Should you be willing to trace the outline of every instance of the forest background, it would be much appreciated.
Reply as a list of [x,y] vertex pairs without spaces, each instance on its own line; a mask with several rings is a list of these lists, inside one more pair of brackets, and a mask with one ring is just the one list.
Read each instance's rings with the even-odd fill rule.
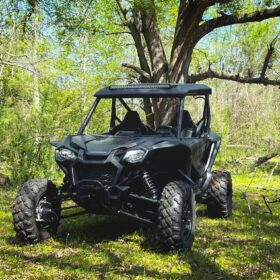
[[[276,198],[280,188],[279,178],[280,126],[280,47],[280,1],[220,0],[189,1],[167,0],[146,1],[58,0],[1,0],[0,5],[0,172],[10,177],[11,192],[1,191],[3,227],[9,223],[10,215],[6,207],[10,204],[17,188],[29,178],[46,177],[61,183],[62,176],[54,160],[54,150],[49,144],[50,140],[62,139],[77,132],[94,99],[93,95],[98,89],[113,84],[122,84],[142,82],[175,81],[160,77],[151,53],[148,34],[140,34],[141,47],[136,44],[139,32],[133,28],[138,27],[135,14],[139,13],[147,19],[151,15],[156,19],[157,42],[159,47],[164,44],[166,60],[172,60],[174,32],[178,25],[177,16],[184,11],[182,3],[207,2],[198,26],[216,17],[232,21],[212,29],[193,46],[187,77],[183,75],[177,80],[205,83],[213,88],[211,99],[212,129],[222,136],[222,146],[215,167],[232,171],[235,187],[236,216],[230,223],[234,235],[250,240],[262,234],[272,242],[257,248],[251,243],[247,244],[246,254],[241,249],[241,243],[232,243],[230,238],[224,241],[211,239],[201,228],[210,227],[217,236],[223,234],[206,219],[199,223],[200,238],[191,257],[187,257],[191,267],[193,261],[202,266],[193,265],[201,274],[196,274],[197,278],[202,279],[204,264],[213,277],[252,277],[256,275],[265,279],[279,277],[279,268],[280,257],[271,252],[279,250],[279,237],[276,233],[277,223],[279,233],[279,218],[269,218],[271,227],[266,229],[254,227],[256,223],[260,226],[265,224],[267,216],[250,214],[246,201],[241,199],[246,191],[257,192]],[[181,272],[189,275],[190,266],[180,263],[181,257],[160,256],[157,264],[158,253],[145,253],[140,245],[142,239],[141,234],[133,237],[141,248],[135,249],[135,257],[151,277],[181,278]],[[73,245],[66,240],[66,244],[51,243],[52,250],[64,250],[68,257],[77,249],[81,259],[70,258],[78,263],[76,267],[69,265],[65,272],[63,265],[54,267],[59,258],[55,255],[50,256],[47,247],[35,247],[29,251],[38,256],[40,249],[55,273],[59,270],[65,277],[84,276],[91,272],[91,263],[80,269],[83,257],[80,248],[91,253],[90,247],[81,248],[77,245],[82,238],[69,223],[62,232],[72,231]],[[21,260],[23,269],[27,257],[14,252],[23,250],[18,247],[11,249],[4,241],[0,244],[5,252],[1,275],[23,275],[24,270],[9,270],[10,264]],[[122,275],[118,259],[98,270],[102,274]],[[95,120],[96,129],[105,131],[103,115],[111,109],[104,106]],[[124,271],[132,277],[146,274],[139,268],[129,268],[125,265]],[[154,271],[149,273],[148,266],[142,258],[153,259],[155,264]],[[145,72],[141,63],[141,48],[146,58],[149,72]],[[110,245],[119,249],[120,259],[126,259],[119,246],[122,241]],[[237,249],[232,257],[225,247],[233,245]],[[257,167],[259,157],[273,158]],[[251,234],[243,236],[239,227],[240,223]],[[10,228],[1,234],[8,239],[13,235]],[[105,243],[103,252],[97,250],[98,254],[110,256]],[[94,240],[102,235],[95,237],[83,236],[90,244]],[[42,275],[37,266],[33,275]],[[166,268],[166,262],[171,263],[173,268]],[[224,256],[221,260],[217,255],[217,251]],[[221,221],[224,231],[227,222]],[[200,253],[208,246],[211,250]],[[252,255],[254,250],[259,250],[257,255]],[[17,257],[9,260],[9,254]],[[50,269],[50,279],[54,275]],[[272,193],[266,189],[277,190]],[[144,11],[155,11],[150,14]],[[276,205],[276,213],[280,213]],[[212,264],[211,257],[215,259]]]
[[[0,144],[0,166],[9,177],[17,185],[32,177],[58,177],[56,166],[53,158],[54,152],[49,143],[49,139],[61,139],[70,134],[76,133],[93,100],[93,95],[98,89],[113,84],[139,82],[140,75],[122,65],[138,65],[138,59],[134,42],[130,33],[125,27],[117,3],[113,1],[11,1],[6,0],[0,2]],[[279,108],[280,104],[279,85],[280,62],[279,43],[279,18],[272,18],[260,22],[232,25],[214,30],[199,41],[194,50],[190,67],[191,72],[200,73],[207,71],[211,66],[211,71],[226,72],[239,77],[246,76],[252,79],[261,72],[269,52],[273,48],[267,64],[266,78],[274,81],[275,85],[252,84],[216,79],[209,79],[202,81],[213,88],[213,94],[211,98],[212,114],[212,127],[223,139],[221,156],[228,162],[234,162],[241,158],[253,158],[279,152],[280,122]],[[178,1],[156,1],[158,28],[167,51],[171,49],[178,10]],[[272,1],[234,1],[234,5],[210,7],[205,13],[204,18],[225,13],[237,14],[276,6]],[[104,123],[101,117],[95,120],[97,127]],[[104,107],[104,112],[110,109]]]

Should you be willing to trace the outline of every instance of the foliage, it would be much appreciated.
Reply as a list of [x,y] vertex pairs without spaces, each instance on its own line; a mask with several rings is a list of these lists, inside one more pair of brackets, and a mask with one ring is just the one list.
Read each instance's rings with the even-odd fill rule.
[[[0,168],[11,177],[14,186],[19,186],[29,177],[44,177],[60,179],[61,175],[54,161],[53,148],[48,144],[49,140],[62,139],[67,135],[76,133],[93,101],[93,93],[101,87],[116,83],[138,82],[139,76],[132,72],[121,67],[122,62],[137,64],[137,56],[131,35],[125,27],[125,22],[115,1],[72,1],[68,0],[58,1],[15,1],[5,0],[0,3],[0,162]],[[256,157],[267,152],[279,149],[279,97],[277,88],[269,87],[240,85],[233,83],[208,80],[207,83],[212,86],[214,94],[211,99],[212,111],[212,126],[223,138],[223,148],[234,144],[251,146],[245,154]],[[274,37],[279,26],[277,19],[261,22],[222,28],[204,37],[194,49],[191,66],[191,72],[200,72],[210,67],[214,70],[223,69],[232,73],[256,75],[261,69],[268,45]],[[160,34],[168,54],[171,50],[179,4],[177,0],[155,1],[157,21]],[[233,6],[215,5],[206,11],[203,20],[225,13],[240,13],[244,10],[249,11],[275,6],[274,1],[235,1]],[[279,52],[276,50],[268,68],[269,77],[277,77],[279,73]],[[92,124],[99,131],[105,130],[104,112],[111,110],[106,103]],[[148,2],[147,1],[126,1],[128,10],[134,6],[134,10]],[[39,107],[35,101],[37,92],[39,96]],[[38,3],[38,10],[34,9],[33,3]],[[147,55],[147,44],[143,49]]]
[[[84,117],[93,101],[93,93],[99,88],[112,83],[120,76],[120,67],[118,63],[123,47],[119,38],[113,41],[107,37],[100,41],[100,33],[93,36],[85,27],[79,35],[70,33],[62,37],[63,23],[54,30],[55,18],[51,18],[50,10],[46,11],[41,5],[40,16],[41,33],[38,39],[38,47],[37,51],[39,61],[35,62],[39,70],[36,74],[33,67],[32,56],[35,52],[32,48],[33,40],[34,18],[28,17],[28,30],[22,30],[22,22],[13,21],[17,14],[8,12],[13,4],[6,1],[0,4],[0,11],[6,19],[0,37],[2,43],[0,47],[1,60],[11,63],[11,65],[0,64],[0,140],[1,144],[0,151],[0,165],[4,166],[6,172],[15,184],[24,182],[27,178],[38,177],[59,177],[53,157],[54,153],[53,148],[48,144],[49,140],[62,139],[67,135],[76,133]],[[35,109],[33,101],[35,89],[34,75],[39,76],[40,107]],[[12,7],[16,10],[19,9],[19,14],[25,16],[30,10],[29,6],[24,4]],[[95,124],[102,126],[103,121],[100,117]],[[96,8],[100,8],[101,3],[96,3]],[[113,27],[110,22],[108,28]],[[102,24],[101,19],[98,24]]]

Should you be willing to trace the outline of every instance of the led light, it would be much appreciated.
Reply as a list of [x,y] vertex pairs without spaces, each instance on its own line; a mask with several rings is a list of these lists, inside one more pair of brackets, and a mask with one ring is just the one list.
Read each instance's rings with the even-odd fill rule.
[[149,83],[147,84],[136,84],[118,85],[112,85],[108,88],[111,90],[118,89],[168,89],[178,86],[174,84],[170,84],[162,83],[163,84],[155,83]]
[[61,150],[56,150],[56,159],[60,161],[69,160],[75,160],[77,157],[74,152],[70,151],[72,150],[64,149],[59,149]]
[[143,158],[145,154],[145,151],[144,151],[140,149],[136,150],[131,150],[127,152],[126,153],[123,159],[123,160],[131,163],[135,163],[141,161]]

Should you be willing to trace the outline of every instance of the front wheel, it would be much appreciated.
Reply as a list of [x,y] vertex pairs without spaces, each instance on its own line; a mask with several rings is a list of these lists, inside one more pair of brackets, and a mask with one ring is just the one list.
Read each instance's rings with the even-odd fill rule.
[[191,187],[186,183],[182,181],[175,181],[171,182],[164,187],[160,201],[158,223],[158,227],[161,240],[166,250],[186,250],[190,249],[194,240],[195,232],[196,217],[195,208],[195,201],[193,191]]
[[53,183],[45,179],[34,179],[26,182],[17,194],[12,211],[14,228],[17,237],[21,242],[34,243],[47,239],[56,232],[59,224],[61,203],[58,201],[54,201],[57,194],[57,190]]

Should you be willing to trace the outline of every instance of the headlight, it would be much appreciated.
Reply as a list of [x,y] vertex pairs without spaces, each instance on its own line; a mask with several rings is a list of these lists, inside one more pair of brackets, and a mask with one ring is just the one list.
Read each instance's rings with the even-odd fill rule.
[[69,160],[75,160],[77,157],[74,152],[70,151],[72,150],[64,149],[59,149],[61,150],[56,150],[56,159],[60,161]]
[[123,158],[123,160],[131,163],[135,163],[141,161],[139,160],[143,159],[144,155],[145,155],[145,151],[140,149],[136,150],[131,150],[127,152],[126,153]]

